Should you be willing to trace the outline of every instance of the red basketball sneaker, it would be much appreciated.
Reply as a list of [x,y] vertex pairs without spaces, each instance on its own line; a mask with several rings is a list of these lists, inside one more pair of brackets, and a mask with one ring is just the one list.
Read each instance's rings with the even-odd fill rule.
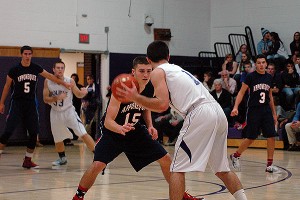
[[185,191],[183,198],[183,200],[205,200],[205,198],[198,198],[194,197],[188,193],[186,192]]
[[35,164],[31,159],[30,157],[25,157],[24,160],[22,167],[25,168],[29,169],[32,168],[36,169],[39,168],[39,165]]

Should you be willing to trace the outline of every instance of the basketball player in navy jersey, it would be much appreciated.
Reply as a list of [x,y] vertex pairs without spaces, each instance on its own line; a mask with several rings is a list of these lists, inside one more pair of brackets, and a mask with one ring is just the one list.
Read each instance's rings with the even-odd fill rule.
[[227,155],[227,143],[228,123],[225,115],[221,107],[210,94],[208,90],[203,86],[201,82],[188,72],[176,65],[168,62],[170,58],[168,45],[162,41],[154,41],[147,47],[147,59],[154,69],[151,75],[151,81],[154,87],[155,98],[148,98],[137,93],[136,87],[129,88],[123,83],[121,88],[116,88],[120,95],[127,99],[129,99],[147,109],[159,112],[163,112],[170,106],[178,112],[184,119],[183,125],[175,146],[173,161],[170,167],[171,174],[170,179],[170,200],[195,199],[200,199],[193,197],[187,197],[185,193],[185,172],[199,171],[204,172],[208,163],[217,177],[221,179],[236,200],[247,200],[242,185],[234,172],[230,171]]
[[10,137],[15,129],[17,124],[22,120],[24,125],[26,128],[29,135],[29,140],[27,144],[27,148],[25,158],[22,166],[25,168],[36,168],[40,167],[31,160],[33,155],[36,144],[37,139],[37,135],[39,132],[39,126],[37,106],[36,99],[36,91],[38,79],[38,75],[42,76],[66,87],[66,88],[70,88],[71,85],[57,78],[51,74],[46,71],[40,66],[31,62],[32,55],[33,51],[30,46],[23,46],[20,50],[22,58],[20,63],[16,66],[10,69],[8,74],[6,78],[6,82],[4,86],[0,102],[0,113],[4,115],[5,109],[5,101],[12,85],[13,87],[13,91],[11,96],[11,100],[10,107],[8,115],[4,132],[0,137],[0,156]]
[[240,164],[239,160],[242,153],[250,146],[260,133],[262,129],[263,136],[267,138],[267,166],[265,171],[271,173],[278,172],[278,168],[272,165],[275,145],[275,137],[276,133],[275,128],[275,124],[277,123],[277,119],[272,93],[272,76],[265,71],[267,64],[266,58],[262,53],[256,57],[256,71],[253,72],[247,75],[237,96],[234,107],[231,113],[231,116],[235,116],[238,115],[238,107],[247,91],[249,92],[247,114],[245,132],[243,136],[246,137],[241,144],[236,152],[230,156],[232,163],[233,167],[239,170],[240,168]]

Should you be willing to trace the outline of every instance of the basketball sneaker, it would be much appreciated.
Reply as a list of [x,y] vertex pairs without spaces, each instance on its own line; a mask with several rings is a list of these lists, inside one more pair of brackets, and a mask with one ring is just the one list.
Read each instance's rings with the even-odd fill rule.
[[67,164],[67,158],[65,157],[61,157],[63,158],[60,158],[53,162],[52,163],[53,166],[58,166]]
[[234,157],[234,154],[231,154],[230,156],[230,160],[231,158],[233,168],[237,170],[240,170],[240,162],[239,161],[240,157]]
[[24,160],[22,167],[25,168],[30,169],[31,168],[35,169],[39,168],[39,165],[35,164],[31,159],[30,157],[25,157]]
[[205,198],[198,198],[194,197],[188,193],[186,192],[185,192],[182,200],[205,200]]
[[271,165],[267,167],[265,171],[265,172],[272,173],[279,173],[280,172],[279,168],[273,165]]

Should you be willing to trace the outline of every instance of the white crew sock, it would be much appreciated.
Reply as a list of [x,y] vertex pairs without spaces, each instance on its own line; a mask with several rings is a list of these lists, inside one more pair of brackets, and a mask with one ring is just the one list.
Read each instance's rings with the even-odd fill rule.
[[33,157],[33,153],[30,153],[26,152],[25,156],[28,157],[32,158]]
[[241,190],[236,191],[233,195],[236,200],[247,200],[247,198],[245,194],[244,189],[239,189]]

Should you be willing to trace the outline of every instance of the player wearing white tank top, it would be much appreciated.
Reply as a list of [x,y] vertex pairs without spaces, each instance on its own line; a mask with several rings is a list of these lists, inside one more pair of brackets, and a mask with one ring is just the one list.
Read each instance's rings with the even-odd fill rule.
[[50,117],[51,129],[53,136],[55,144],[55,148],[60,158],[52,163],[52,165],[57,166],[66,164],[67,160],[65,154],[65,148],[63,140],[69,138],[74,138],[68,128],[73,129],[74,133],[83,140],[83,141],[91,151],[94,151],[95,142],[87,133],[82,122],[81,121],[75,110],[75,108],[72,103],[73,93],[76,97],[80,98],[84,97],[87,93],[87,89],[83,88],[79,89],[76,85],[73,79],[64,77],[65,65],[63,62],[58,62],[54,64],[53,69],[54,75],[58,78],[67,82],[71,84],[71,90],[66,89],[60,85],[57,84],[47,79],[46,79],[44,83],[43,96],[44,102],[51,105]]
[[123,88],[118,88],[119,94],[148,109],[157,112],[163,112],[170,106],[174,107],[184,118],[184,123],[175,146],[174,157],[170,169],[171,173],[171,177],[169,189],[170,195],[170,200],[178,200],[185,199],[184,195],[185,187],[185,172],[198,171],[204,171],[208,163],[215,175],[223,181],[227,188],[236,200],[246,200],[247,198],[245,194],[241,183],[235,173],[230,171],[227,156],[227,141],[228,123],[225,115],[221,107],[207,91],[201,83],[188,72],[176,65],[169,64],[169,50],[167,44],[161,41],[154,41],[147,47],[147,59],[154,69],[151,75],[151,81],[154,87],[155,94],[155,98],[149,98],[140,95],[137,91],[136,87],[130,88],[123,84]]

